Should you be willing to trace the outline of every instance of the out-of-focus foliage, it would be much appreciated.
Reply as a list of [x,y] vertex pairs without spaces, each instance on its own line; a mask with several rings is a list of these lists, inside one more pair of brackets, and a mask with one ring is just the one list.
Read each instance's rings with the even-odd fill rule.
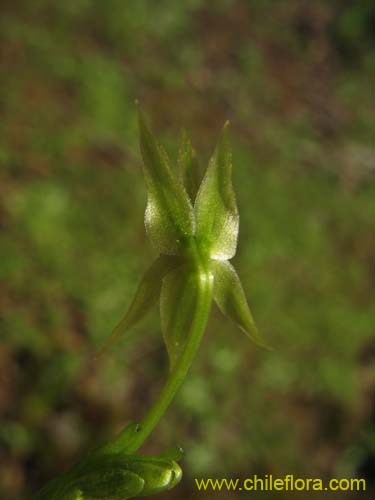
[[93,363],[91,355],[118,322],[151,255],[142,226],[145,200],[137,141],[135,98],[140,100],[175,158],[180,127],[189,129],[200,157],[207,157],[226,118],[231,121],[235,188],[242,221],[236,263],[260,330],[275,349],[271,353],[255,349],[219,313],[212,321],[189,379],[148,446],[150,453],[180,440],[186,451],[184,480],[170,498],[200,498],[191,478],[205,475],[245,477],[257,472],[317,476],[365,474],[374,455],[371,415],[374,378],[370,363],[374,353],[374,314],[370,269],[374,262],[375,205],[372,83],[375,75],[375,62],[370,1],[269,1],[221,0],[216,2],[190,1],[113,0],[19,1],[2,0],[0,22],[0,418],[0,497],[21,500],[71,463],[87,448],[99,443],[151,405],[169,368],[159,333],[158,311],[119,343],[113,355]]

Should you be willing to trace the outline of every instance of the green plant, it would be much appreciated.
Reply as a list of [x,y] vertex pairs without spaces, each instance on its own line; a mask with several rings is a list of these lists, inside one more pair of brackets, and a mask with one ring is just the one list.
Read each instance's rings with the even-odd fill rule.
[[80,500],[101,499],[124,500],[138,495],[143,496],[172,488],[181,478],[181,470],[176,462],[182,453],[178,450],[156,457],[146,457],[135,454],[163,415],[184,379],[195,355],[205,329],[213,298],[225,315],[234,320],[243,331],[256,343],[265,347],[258,334],[240,281],[234,268],[229,262],[236,252],[239,224],[239,217],[231,179],[232,163],[227,134],[228,122],[225,126],[201,184],[195,152],[188,138],[184,134],[179,154],[177,174],[171,167],[167,153],[153,138],[140,111],[139,115],[140,147],[144,164],[144,175],[148,192],[145,222],[148,235],[159,256],[144,275],[128,310],[101,351],[106,350],[117,338],[141,319],[160,296],[161,321],[163,334],[170,361],[170,374],[159,398],[139,424],[131,424],[109,443],[92,452],[68,472],[46,485],[37,496],[35,500]]

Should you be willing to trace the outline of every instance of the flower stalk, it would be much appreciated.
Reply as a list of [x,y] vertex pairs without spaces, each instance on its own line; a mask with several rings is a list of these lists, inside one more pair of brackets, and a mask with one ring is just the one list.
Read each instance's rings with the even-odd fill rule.
[[236,253],[239,225],[239,216],[231,179],[232,167],[231,152],[227,135],[228,123],[225,124],[217,146],[199,186],[199,167],[194,150],[185,133],[181,144],[178,162],[179,171],[175,171],[166,152],[156,141],[147,126],[143,115],[139,111],[140,148],[143,159],[143,171],[148,193],[145,221],[146,231],[158,256],[143,277],[127,312],[101,350],[99,356],[130,328],[140,321],[159,298],[162,331],[170,362],[170,373],[158,399],[140,422],[127,425],[119,435],[103,446],[90,453],[72,469],[48,484],[40,491],[34,500],[84,500],[99,499],[124,500],[137,496],[143,496],[167,490],[175,486],[181,478],[182,472],[176,461],[182,457],[179,450],[155,457],[145,457],[136,453],[161,419],[184,380],[199,346],[206,327],[213,300],[223,313],[234,321],[250,339],[259,345],[267,347],[259,336],[238,275],[229,261]]
[[191,326],[184,349],[176,364],[170,374],[164,387],[163,388],[157,401],[153,406],[139,425],[139,432],[136,438],[130,447],[130,452],[135,452],[140,447],[156,425],[165,412],[184,380],[191,365],[195,355],[198,349],[207,324],[212,303],[213,283],[213,276],[209,269],[205,269],[199,262],[195,262],[196,268],[197,292],[197,298],[195,311]]

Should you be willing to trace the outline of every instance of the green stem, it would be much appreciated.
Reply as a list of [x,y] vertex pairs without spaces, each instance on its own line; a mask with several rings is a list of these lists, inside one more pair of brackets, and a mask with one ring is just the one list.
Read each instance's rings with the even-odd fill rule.
[[200,254],[194,240],[190,247],[189,252],[193,261],[196,271],[197,281],[197,299],[195,311],[185,347],[173,370],[170,374],[160,394],[158,399],[146,415],[140,424],[136,436],[132,439],[130,444],[125,442],[121,444],[121,433],[115,441],[117,449],[126,448],[126,453],[135,453],[155,427],[167,409],[184,380],[191,365],[206,327],[212,303],[213,277],[205,260]]

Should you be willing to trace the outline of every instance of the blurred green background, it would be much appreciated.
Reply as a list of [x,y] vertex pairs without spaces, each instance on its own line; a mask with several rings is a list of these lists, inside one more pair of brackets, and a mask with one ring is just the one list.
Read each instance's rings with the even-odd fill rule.
[[[159,138],[175,156],[181,128],[186,126],[205,166],[225,120],[230,118],[234,160],[234,180],[241,216],[239,247],[235,261],[260,330],[276,350],[270,353],[257,349],[215,309],[198,357],[181,392],[143,450],[155,453],[177,444],[185,447],[183,482],[163,499],[236,498],[239,494],[197,493],[193,477],[248,477],[254,474],[295,475],[323,478],[358,475],[370,479],[374,464],[373,358],[375,351],[371,266],[375,266],[374,102],[375,62],[371,1],[229,0],[206,1],[96,0],[2,0],[0,14],[0,338],[0,499],[27,499],[46,481],[74,462],[86,449],[114,435],[128,421],[140,418],[156,397],[167,374],[167,355],[162,342],[157,310],[117,345],[110,356],[93,364],[92,355],[119,320],[153,254],[144,232],[143,222],[146,194],[141,173],[134,99],[139,98]],[[252,498],[288,498],[264,493]]]

